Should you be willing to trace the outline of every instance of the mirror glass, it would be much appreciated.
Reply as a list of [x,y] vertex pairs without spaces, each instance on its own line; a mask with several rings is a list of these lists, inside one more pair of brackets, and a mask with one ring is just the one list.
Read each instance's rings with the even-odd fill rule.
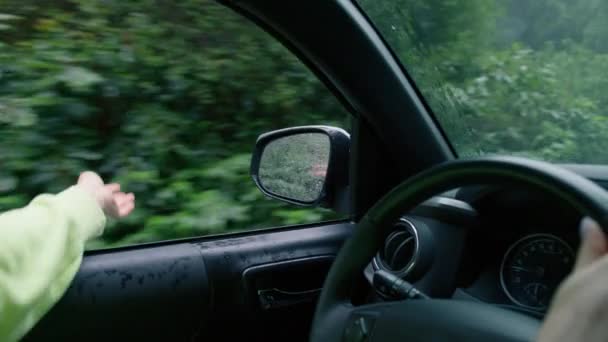
[[269,193],[301,202],[314,202],[319,199],[323,192],[329,160],[330,150],[330,141],[328,135],[321,133],[302,133],[279,138],[267,144],[264,149],[260,161],[258,175],[260,185]]

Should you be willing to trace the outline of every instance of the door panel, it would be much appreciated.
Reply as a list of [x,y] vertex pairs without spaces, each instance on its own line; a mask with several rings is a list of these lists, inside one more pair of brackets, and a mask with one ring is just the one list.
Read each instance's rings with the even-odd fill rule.
[[[265,269],[274,273],[279,290],[295,291],[301,283],[305,290],[310,283],[317,287],[329,267],[332,258],[349,235],[353,225],[347,221],[329,224],[243,233],[226,237],[213,237],[88,253],[74,282],[62,299],[24,340],[29,341],[77,341],[168,340],[172,341],[215,340],[233,340],[239,338],[263,338],[267,341],[282,340],[287,336],[297,341],[306,339],[314,302],[295,302],[275,310],[263,310],[251,281],[266,278],[265,285],[274,286],[265,272],[257,273],[263,277],[251,277],[253,270]],[[280,276],[282,270],[288,278],[290,286],[284,288],[285,277]],[[287,271],[292,267],[297,271]]]
[[[210,240],[197,243],[203,253],[206,263],[213,295],[213,306],[202,336],[223,341],[242,339],[272,341],[285,341],[285,337],[292,341],[306,341],[314,305],[298,304],[278,310],[261,311],[256,292],[248,285],[246,272],[255,266],[276,265],[288,261],[301,261],[309,258],[335,256],[343,242],[350,234],[354,224],[347,222],[342,222],[325,225],[310,226],[271,232],[261,232],[223,240]],[[289,274],[296,279],[292,282],[303,284],[302,290],[309,289],[305,285],[311,278],[316,276],[315,265],[322,269],[324,258],[316,258],[320,262],[309,264],[310,268],[301,268],[296,264],[290,264],[299,268],[300,272]],[[280,282],[283,278],[277,270],[275,280]]]
[[70,288],[62,299],[29,335],[26,341],[109,340],[133,338],[135,340],[150,336],[173,338],[177,340],[184,340],[193,333],[207,312],[210,300],[209,280],[202,254],[196,246],[189,243],[180,243],[172,245],[98,253],[86,256],[78,273]]

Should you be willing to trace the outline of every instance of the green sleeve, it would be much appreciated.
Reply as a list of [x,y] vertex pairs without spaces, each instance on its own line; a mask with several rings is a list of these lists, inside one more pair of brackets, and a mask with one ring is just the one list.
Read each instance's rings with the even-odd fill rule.
[[26,207],[6,212],[0,215],[0,341],[7,342],[16,341],[23,337],[62,296],[74,277],[80,265],[85,243],[88,239],[100,235],[105,225],[105,216],[93,197],[76,185],[56,195],[39,195]]

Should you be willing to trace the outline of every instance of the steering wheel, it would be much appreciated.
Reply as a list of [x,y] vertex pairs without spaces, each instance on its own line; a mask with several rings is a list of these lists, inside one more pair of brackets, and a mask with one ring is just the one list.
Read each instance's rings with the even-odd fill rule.
[[594,219],[603,227],[608,227],[608,193],[596,184],[574,173],[548,163],[515,157],[489,157],[462,161],[450,161],[422,173],[400,184],[373,206],[359,223],[351,238],[347,240],[335,260],[325,282],[316,310],[311,333],[311,342],[373,341],[530,341],[534,339],[540,326],[540,321],[523,314],[478,302],[443,299],[417,300],[369,304],[356,307],[351,304],[351,288],[379,248],[399,217],[432,196],[461,186],[481,184],[521,185],[537,189],[570,205],[581,213]]

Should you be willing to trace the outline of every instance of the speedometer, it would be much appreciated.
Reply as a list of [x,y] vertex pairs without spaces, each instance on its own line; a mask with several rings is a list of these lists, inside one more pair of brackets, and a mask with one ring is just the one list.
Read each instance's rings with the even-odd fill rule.
[[575,258],[572,248],[558,237],[548,234],[535,234],[527,236],[513,244],[506,253],[503,259],[500,271],[500,278],[502,287],[507,296],[516,304],[526,308],[537,310],[545,310],[558,286],[571,270],[573,266]]

